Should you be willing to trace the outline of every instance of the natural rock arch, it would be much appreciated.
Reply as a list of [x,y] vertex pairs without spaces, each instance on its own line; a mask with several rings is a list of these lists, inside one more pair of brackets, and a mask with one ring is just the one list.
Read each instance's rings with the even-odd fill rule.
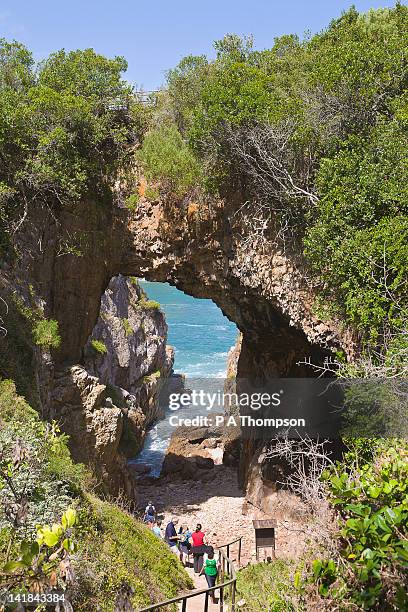
[[283,253],[271,241],[260,249],[255,237],[249,236],[245,216],[236,216],[237,205],[219,202],[196,207],[186,202],[173,204],[141,200],[135,213],[116,207],[107,208],[88,202],[81,215],[78,210],[63,211],[61,226],[70,235],[83,234],[87,236],[86,250],[82,257],[54,257],[49,282],[53,289],[49,301],[51,315],[59,321],[63,339],[61,350],[56,357],[58,364],[73,363],[81,359],[81,352],[97,318],[100,298],[111,277],[119,273],[172,284],[192,296],[211,298],[244,334],[238,370],[241,377],[261,372],[270,377],[312,375],[310,368],[302,368],[296,365],[299,360],[310,356],[314,362],[320,362],[331,350],[342,348],[348,355],[354,352],[354,343],[350,333],[341,329],[335,321],[320,321],[313,309],[315,293],[305,277],[300,259]]
[[[242,332],[242,344],[237,366],[237,376],[243,378],[313,376],[313,370],[297,363],[307,357],[317,364],[332,350],[341,348],[351,357],[355,348],[352,336],[334,321],[320,321],[314,311],[315,291],[304,275],[301,258],[281,251],[276,245],[273,234],[263,241],[251,234],[250,211],[241,215],[243,198],[234,197],[222,201],[197,204],[189,202],[149,201],[140,197],[136,212],[131,212],[110,200],[106,202],[85,201],[62,209],[57,217],[45,209],[30,216],[30,229],[21,234],[19,274],[27,285],[32,283],[44,306],[44,316],[58,320],[62,343],[58,350],[43,353],[37,364],[37,383],[43,415],[60,421],[64,429],[70,436],[74,457],[95,466],[111,490],[125,489],[133,496],[131,479],[127,478],[125,462],[118,451],[120,414],[114,421],[104,409],[102,393],[97,379],[90,380],[85,370],[76,364],[82,363],[84,348],[98,318],[101,298],[111,278],[120,274],[169,283],[193,296],[212,299]],[[245,482],[250,463],[256,452],[256,445],[247,442],[241,452],[241,482]]]

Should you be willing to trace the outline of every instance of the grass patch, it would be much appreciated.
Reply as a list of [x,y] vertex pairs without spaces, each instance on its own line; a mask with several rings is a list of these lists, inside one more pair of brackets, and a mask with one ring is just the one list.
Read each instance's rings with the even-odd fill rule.
[[[164,542],[159,540],[148,528],[117,507],[88,494],[84,498],[83,507],[79,512],[78,530],[83,544],[80,550],[81,561],[78,561],[78,600],[74,600],[74,609],[83,612],[95,609],[95,601],[103,612],[113,610],[118,593],[129,593],[130,602],[135,609],[176,595],[180,590],[192,587],[191,581],[177,559]],[[93,578],[92,583],[88,582],[91,574]]]
[[299,612],[303,609],[299,606],[295,592],[292,577],[295,566],[292,562],[281,560],[276,560],[272,563],[262,563],[250,566],[238,572],[237,581],[238,600],[242,599],[246,602],[244,608],[246,612]]
[[139,307],[148,310],[159,310],[162,308],[161,307],[160,303],[154,300],[146,300],[144,299],[139,302]]
[[145,196],[148,200],[153,201],[159,200],[160,196],[160,191],[156,188],[147,186],[145,192]]
[[161,375],[161,371],[160,370],[156,370],[156,371],[147,375],[142,378],[142,382],[143,384],[152,382],[155,380],[156,380],[160,379]]
[[126,208],[132,212],[135,212],[137,208],[140,198],[139,194],[138,193],[134,193],[132,194],[126,198],[125,203]]

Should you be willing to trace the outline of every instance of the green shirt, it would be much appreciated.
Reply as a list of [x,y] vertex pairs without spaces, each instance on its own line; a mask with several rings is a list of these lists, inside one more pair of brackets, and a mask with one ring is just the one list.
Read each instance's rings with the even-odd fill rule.
[[216,576],[218,572],[217,569],[217,563],[215,559],[207,559],[205,565],[204,571],[206,575],[212,576]]

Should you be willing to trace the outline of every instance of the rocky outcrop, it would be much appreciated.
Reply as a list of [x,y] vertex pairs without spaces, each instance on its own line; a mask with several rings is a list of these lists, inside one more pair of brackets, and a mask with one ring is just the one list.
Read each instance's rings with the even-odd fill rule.
[[[356,351],[356,344],[350,332],[334,320],[321,320],[315,308],[316,288],[307,276],[300,254],[281,249],[274,233],[273,223],[261,241],[251,228],[251,210],[242,204],[247,200],[245,193],[229,193],[220,201],[148,201],[142,194],[134,212],[121,208],[108,195],[104,202],[81,202],[52,214],[46,209],[29,213],[25,228],[19,235],[19,257],[10,272],[18,281],[31,286],[41,301],[45,317],[58,320],[62,341],[60,348],[52,351],[46,366],[38,368],[40,396],[44,416],[56,417],[62,406],[53,390],[53,375],[81,362],[89,338],[98,322],[100,300],[112,278],[119,274],[169,282],[192,296],[211,298],[238,327],[242,335],[242,344],[236,366],[239,377],[312,376],[314,371],[299,362],[309,359],[319,364],[331,351],[341,349],[352,359]],[[133,378],[133,363],[121,335],[120,358],[99,364],[101,375],[114,374],[116,380]],[[256,449],[248,440],[239,454],[246,473]],[[121,312],[116,307],[115,324],[124,330]],[[135,427],[143,428],[143,408],[135,420]],[[97,365],[94,359],[89,365],[94,372]],[[65,419],[66,432],[70,433],[70,423]]]
[[213,299],[227,316],[236,323],[243,335],[238,367],[241,375],[250,377],[255,372],[261,372],[270,377],[312,375],[310,368],[297,365],[300,361],[309,358],[318,364],[332,351],[341,347],[351,356],[356,348],[352,336],[334,320],[322,321],[316,313],[315,304],[316,291],[306,274],[300,257],[281,250],[272,234],[261,246],[253,234],[249,220],[252,211],[242,212],[242,195],[233,194],[223,202],[203,202],[189,215],[189,201],[173,204],[140,200],[136,212],[128,220],[128,246],[123,252],[121,268],[126,274],[136,269],[148,279],[170,282],[189,294]]
[[[149,301],[136,279],[119,275],[111,279],[101,299],[99,318],[84,348],[84,363],[89,372],[95,375],[105,384],[111,384],[126,390],[131,394],[137,392],[143,379],[154,374],[166,378],[171,372],[173,364],[173,353],[166,345],[167,337],[167,326],[164,315],[156,303]],[[101,351],[93,348],[93,341],[102,343]]]
[[70,437],[70,444],[75,460],[89,464],[98,479],[110,493],[116,494],[123,490],[129,497],[135,498],[134,478],[127,465],[127,457],[136,455],[142,447],[149,426],[163,415],[159,400],[160,394],[172,372],[174,358],[173,349],[167,345],[167,326],[164,315],[157,304],[150,302],[136,280],[119,275],[111,280],[102,298],[99,317],[83,351],[83,364],[56,368],[49,351],[35,351],[42,356],[37,361],[37,373],[40,383],[44,415],[58,421],[63,429]]
[[91,466],[93,472],[112,494],[118,494],[121,490],[131,497],[135,496],[134,486],[126,467],[126,459],[120,451],[120,443],[124,429],[124,414],[120,407],[114,406],[110,400],[106,385],[102,384],[99,379],[91,375],[82,367],[77,365],[55,373],[52,397],[55,412],[64,431],[69,431],[72,453],[75,460]]
[[176,478],[207,481],[211,479],[214,466],[222,464],[224,451],[223,444],[223,429],[218,427],[205,428],[201,427],[194,428],[181,426],[175,430],[173,434],[163,462],[161,474],[162,477],[170,476],[173,481]]
[[121,450],[129,457],[134,456],[140,451],[148,428],[163,415],[163,408],[160,403],[160,394],[172,372],[174,357],[172,348],[166,345],[167,337],[167,326],[164,315],[157,304],[149,300],[136,279],[118,275],[111,280],[102,298],[99,317],[84,349],[84,361],[86,369],[107,386],[114,402],[124,406],[124,435],[121,442]]

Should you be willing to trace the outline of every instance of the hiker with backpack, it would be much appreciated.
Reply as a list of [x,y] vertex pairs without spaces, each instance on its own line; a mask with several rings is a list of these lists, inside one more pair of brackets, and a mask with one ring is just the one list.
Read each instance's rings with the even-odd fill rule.
[[187,566],[187,562],[188,562],[191,551],[191,547],[190,540],[192,533],[187,525],[183,525],[180,527],[179,534],[180,538],[179,542],[180,560],[183,565]]
[[155,523],[156,517],[156,511],[155,507],[152,502],[153,501],[149,501],[147,506],[146,507],[145,512],[144,519],[143,519],[145,523]]
[[[204,556],[203,562],[203,566],[200,572],[200,575],[204,574],[209,588],[215,587],[219,569],[219,561],[216,560],[214,550],[212,546],[207,547],[208,552]],[[215,604],[215,591],[211,591],[210,596],[213,604]]]

